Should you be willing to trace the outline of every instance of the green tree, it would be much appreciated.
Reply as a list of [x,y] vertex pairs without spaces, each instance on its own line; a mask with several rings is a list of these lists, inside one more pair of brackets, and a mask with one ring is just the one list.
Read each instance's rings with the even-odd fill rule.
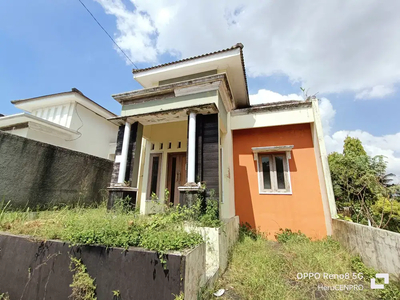
[[[390,174],[386,175],[387,164],[383,156],[379,156],[371,157],[367,155],[360,140],[355,138],[347,137],[344,142],[343,153],[332,152],[328,157],[336,203],[339,211],[346,207],[350,207],[353,221],[365,224],[369,222],[375,227],[384,228],[389,225],[394,216],[393,209],[389,212],[388,207],[392,208],[398,206],[393,196],[397,194],[398,186],[389,184],[389,180]],[[374,205],[380,200],[381,205]],[[391,228],[397,227],[392,224]]]
[[349,136],[347,136],[344,141],[343,154],[344,155],[349,155],[366,156],[367,154],[361,142],[358,138],[353,138]]
[[393,199],[389,201],[387,198],[381,197],[371,208],[378,222],[382,224],[381,228],[384,228],[396,232],[400,232],[400,201]]

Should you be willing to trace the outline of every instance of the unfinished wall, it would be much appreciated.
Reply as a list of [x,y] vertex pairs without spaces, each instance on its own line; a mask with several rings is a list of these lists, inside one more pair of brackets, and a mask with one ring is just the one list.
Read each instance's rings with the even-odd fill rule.
[[[204,285],[205,262],[205,248],[203,244],[184,254],[177,253],[167,255],[167,270],[163,267],[156,252],[137,248],[130,248],[126,251],[121,248],[107,248],[99,246],[72,247],[66,243],[58,241],[34,241],[25,237],[5,234],[0,234],[0,293],[8,293],[11,299],[29,300],[34,299],[44,299],[49,300],[68,299],[72,292],[70,285],[72,281],[72,274],[69,268],[71,256],[81,259],[91,277],[95,279],[97,300],[124,299],[173,299],[183,291],[187,300],[196,300],[200,282]],[[113,291],[119,291],[121,297],[113,298]]]
[[379,271],[400,275],[400,234],[393,232],[350,222],[336,219],[332,219],[333,233],[333,238],[339,242],[354,254],[360,255],[366,265],[374,268]]
[[100,202],[110,181],[113,163],[109,160],[66,149],[20,137],[0,131],[0,200],[11,201],[12,207],[24,207],[28,205],[33,208],[41,206],[75,203],[79,201],[85,203]]

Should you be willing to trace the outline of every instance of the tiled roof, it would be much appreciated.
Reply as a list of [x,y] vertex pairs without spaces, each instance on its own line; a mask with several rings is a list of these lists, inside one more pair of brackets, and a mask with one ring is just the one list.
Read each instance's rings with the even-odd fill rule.
[[229,51],[235,49],[240,48],[241,50],[244,46],[242,45],[244,44],[238,43],[237,44],[229,48],[224,49],[213,52],[187,58],[175,61],[162,64],[146,68],[138,69],[133,69],[132,72],[133,74],[145,71],[163,67],[179,63],[187,61],[217,54]]

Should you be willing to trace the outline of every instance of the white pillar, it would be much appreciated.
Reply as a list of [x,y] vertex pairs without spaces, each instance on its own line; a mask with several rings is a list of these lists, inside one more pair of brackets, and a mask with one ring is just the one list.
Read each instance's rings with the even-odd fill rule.
[[189,124],[188,129],[189,133],[188,140],[188,157],[187,178],[187,182],[195,182],[195,152],[196,130],[196,113],[191,112],[189,116]]
[[124,183],[126,171],[127,163],[128,151],[129,145],[129,141],[131,125],[128,121],[126,121],[123,139],[122,149],[118,178],[118,183]]

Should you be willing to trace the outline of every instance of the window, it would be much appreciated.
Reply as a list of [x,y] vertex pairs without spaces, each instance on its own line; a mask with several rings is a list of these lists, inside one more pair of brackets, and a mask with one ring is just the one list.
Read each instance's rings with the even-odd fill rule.
[[287,154],[283,153],[266,154],[258,153],[258,165],[259,187],[260,193],[291,193],[289,171]]
[[151,199],[154,192],[158,197],[159,195],[159,186],[161,166],[161,155],[160,153],[158,154],[151,154],[150,157],[150,161],[149,178],[148,182],[147,199]]

